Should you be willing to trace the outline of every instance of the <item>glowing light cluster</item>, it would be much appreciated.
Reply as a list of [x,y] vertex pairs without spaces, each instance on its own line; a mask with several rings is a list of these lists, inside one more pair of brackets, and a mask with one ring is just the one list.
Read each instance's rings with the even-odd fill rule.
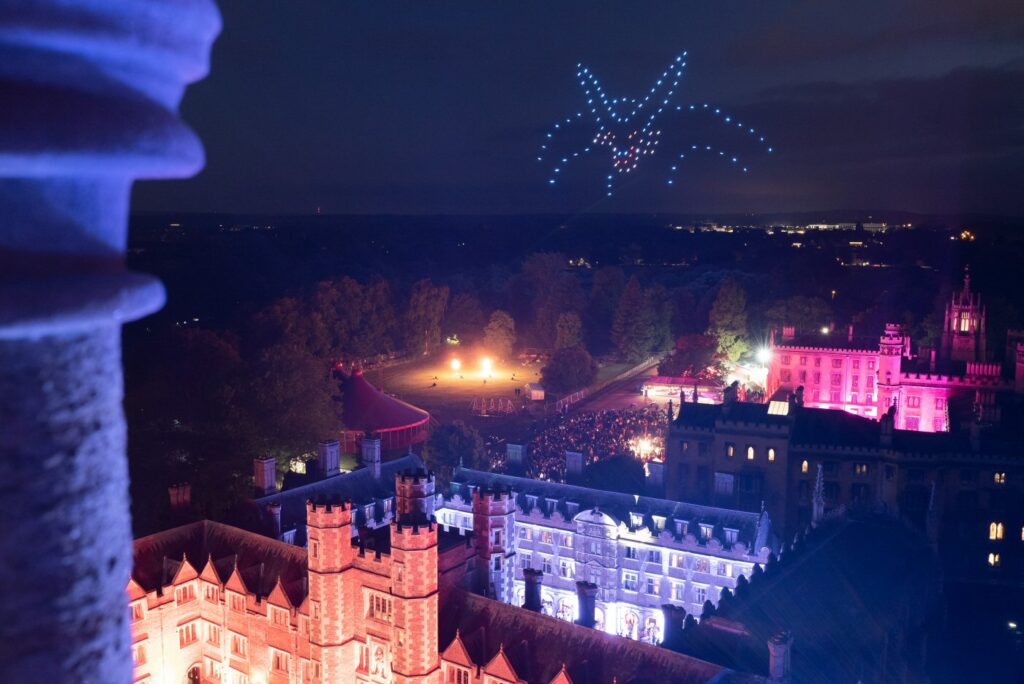
[[[687,52],[683,51],[657,78],[646,94],[642,98],[610,97],[592,71],[579,63],[576,76],[584,94],[588,116],[582,110],[556,123],[545,135],[537,160],[552,165],[547,184],[556,185],[573,159],[603,149],[610,155],[611,171],[606,177],[606,193],[612,195],[616,175],[631,174],[638,169],[641,159],[655,156],[660,144],[665,141],[661,121],[669,115],[709,114],[718,118],[723,126],[734,129],[771,154],[774,150],[758,131],[708,103],[672,104],[685,69]],[[677,144],[673,139],[668,152],[662,154],[669,160],[666,184],[674,185],[680,162],[686,158],[686,152],[710,154],[730,163],[746,174],[749,169],[740,159],[739,155],[709,144]],[[570,142],[561,145],[569,130],[586,125],[588,132],[581,147]],[[666,133],[679,131],[683,128],[670,120],[663,125]],[[556,147],[567,147],[570,151],[556,152]]]

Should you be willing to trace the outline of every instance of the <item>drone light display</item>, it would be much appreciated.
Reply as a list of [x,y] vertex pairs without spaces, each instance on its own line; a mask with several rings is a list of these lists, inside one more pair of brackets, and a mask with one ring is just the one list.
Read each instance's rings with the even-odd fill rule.
[[577,65],[577,79],[583,91],[586,109],[555,123],[545,136],[537,160],[550,166],[547,183],[556,186],[574,160],[598,151],[609,155],[610,165],[606,179],[606,195],[612,196],[616,177],[631,175],[640,167],[641,161],[658,153],[665,160],[667,185],[673,185],[680,166],[688,154],[708,154],[720,158],[745,173],[750,170],[737,154],[705,142],[683,141],[687,132],[683,116],[714,116],[722,127],[740,135],[747,144],[771,154],[774,150],[757,130],[709,103],[678,104],[674,102],[686,64],[687,52],[683,52],[660,74],[643,98],[610,97],[592,71],[581,64]]

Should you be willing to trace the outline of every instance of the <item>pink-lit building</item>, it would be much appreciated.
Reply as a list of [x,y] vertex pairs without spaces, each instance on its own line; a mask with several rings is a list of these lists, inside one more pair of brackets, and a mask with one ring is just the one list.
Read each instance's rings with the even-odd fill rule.
[[809,407],[841,409],[849,413],[876,419],[895,406],[896,428],[924,432],[948,432],[956,416],[951,417],[950,405],[968,407],[972,416],[997,420],[996,396],[1003,392],[1024,392],[1024,345],[1018,345],[1010,362],[1014,370],[1013,377],[1006,377],[1000,364],[987,361],[985,339],[985,309],[978,294],[971,292],[969,273],[961,290],[955,293],[946,309],[939,350],[921,350],[914,356],[910,339],[897,324],[888,324],[880,338],[856,337],[852,325],[845,336],[832,331],[799,337],[791,327],[784,327],[781,335],[772,334],[771,358],[767,381],[767,396],[794,393],[802,386],[804,404]]

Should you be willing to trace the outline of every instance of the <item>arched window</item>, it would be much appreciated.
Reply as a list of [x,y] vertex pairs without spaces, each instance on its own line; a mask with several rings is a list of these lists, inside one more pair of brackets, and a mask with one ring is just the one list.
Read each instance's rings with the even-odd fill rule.
[[776,453],[774,448],[769,448],[767,453],[768,455],[768,461],[770,462],[774,462],[775,460]]
[[753,446],[749,445],[748,445],[746,450],[747,456],[747,460],[754,460],[755,454],[755,450]]
[[1000,564],[1000,553],[988,553],[988,565],[991,567],[998,567]]
[[1004,526],[1002,522],[991,522],[989,530],[989,539],[995,541],[1004,539]]
[[801,472],[804,474],[808,473],[809,469],[809,464],[807,460],[803,460],[801,466]]

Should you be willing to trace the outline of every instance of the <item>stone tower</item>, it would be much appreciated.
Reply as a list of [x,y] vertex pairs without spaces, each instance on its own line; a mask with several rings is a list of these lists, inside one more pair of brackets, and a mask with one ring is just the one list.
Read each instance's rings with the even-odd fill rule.
[[440,684],[438,629],[438,613],[439,609],[437,529],[433,521],[425,518],[421,513],[412,513],[399,516],[391,525],[391,577],[394,606],[391,639],[393,681],[399,684],[417,683],[428,684]]
[[346,681],[354,670],[354,652],[351,643],[357,618],[353,600],[347,600],[345,581],[352,568],[356,551],[352,543],[352,509],[350,503],[327,504],[307,502],[309,600],[310,604],[310,628],[311,660],[321,663],[323,682]]
[[514,522],[515,500],[508,489],[476,489],[473,493],[473,534],[477,553],[478,591],[499,601],[507,603],[512,603],[516,539]]
[[980,295],[971,292],[969,270],[965,269],[963,288],[954,294],[950,302],[946,307],[940,352],[944,360],[979,362],[987,360],[985,336],[986,314]]
[[435,500],[435,474],[421,469],[416,470],[407,470],[395,475],[395,493],[396,501],[395,519],[401,519],[405,516],[416,516],[425,521],[433,520]]
[[887,324],[883,335],[880,339],[879,349],[877,387],[878,396],[877,400],[878,412],[880,416],[888,410],[890,406],[899,405],[899,401],[901,378],[901,361],[907,346],[907,341],[899,324]]

